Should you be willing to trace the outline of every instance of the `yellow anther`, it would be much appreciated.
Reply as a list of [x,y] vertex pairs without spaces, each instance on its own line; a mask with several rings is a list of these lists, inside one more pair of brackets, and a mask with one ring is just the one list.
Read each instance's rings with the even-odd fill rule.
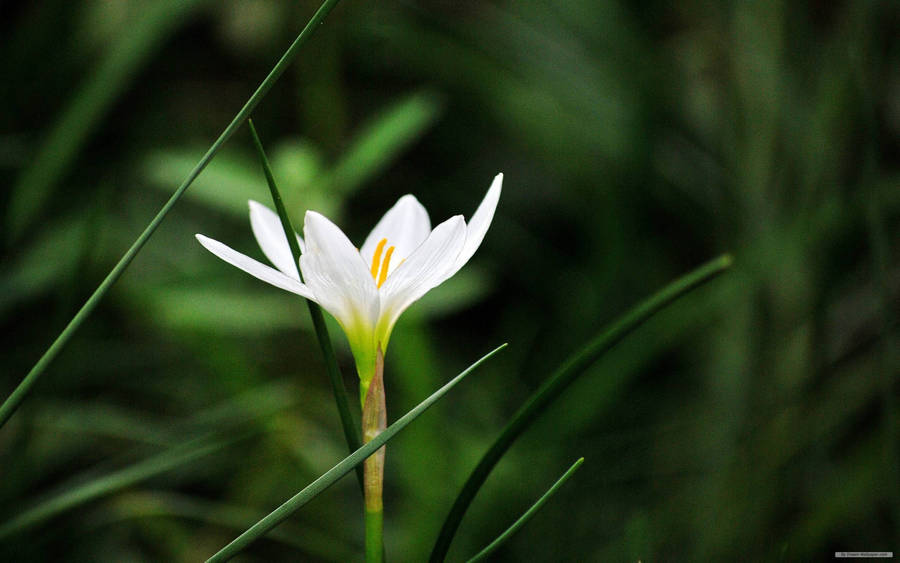
[[392,254],[395,248],[394,246],[390,246],[385,255],[384,260],[381,266],[381,270],[377,284],[377,286],[379,289],[386,279],[388,272],[389,265]]
[[371,274],[373,279],[377,279],[381,257],[384,247],[387,243],[387,239],[383,238],[378,244],[375,250],[371,267]]

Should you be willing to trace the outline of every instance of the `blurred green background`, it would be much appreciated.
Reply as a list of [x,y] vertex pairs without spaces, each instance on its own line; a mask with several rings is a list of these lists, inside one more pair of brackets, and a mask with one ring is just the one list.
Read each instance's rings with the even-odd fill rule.
[[[507,177],[495,222],[471,264],[404,314],[394,334],[385,374],[389,423],[489,349],[507,340],[510,345],[388,445],[386,474],[386,547],[389,561],[424,560],[460,485],[509,417],[555,366],[619,314],[675,277],[724,251],[734,253],[735,269],[663,312],[587,372],[502,460],[467,514],[449,556],[455,562],[472,555],[502,531],[580,455],[585,466],[496,557],[497,561],[634,561],[815,560],[839,550],[900,550],[900,464],[898,437],[900,266],[900,4],[893,2],[624,2],[611,0],[348,2],[341,3],[253,115],[296,225],[307,207],[326,213],[358,243],[397,196],[414,192],[436,222],[458,212],[470,216],[497,171]],[[204,251],[191,236],[199,231],[262,259],[249,230],[246,199],[270,200],[245,127],[204,172],[10,422],[0,430],[0,561],[197,561],[205,558],[344,457],[346,449],[318,347],[302,300],[250,278]],[[318,5],[282,0],[43,0],[0,4],[0,176],[3,212],[0,320],[4,334],[0,394],[7,396],[239,109]],[[362,507],[356,483],[348,476],[239,558],[243,561],[348,561],[362,558]],[[112,474],[123,487],[85,503],[72,496]],[[350,396],[357,386],[345,340],[331,323]]]

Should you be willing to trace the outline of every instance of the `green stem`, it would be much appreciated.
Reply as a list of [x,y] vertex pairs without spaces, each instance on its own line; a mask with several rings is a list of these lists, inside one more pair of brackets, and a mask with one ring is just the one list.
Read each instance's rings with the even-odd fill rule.
[[228,561],[253,542],[263,536],[348,473],[401,431],[447,393],[452,388],[484,362],[504,348],[507,344],[503,344],[482,357],[388,427],[373,440],[344,459],[276,509],[260,520],[210,558],[209,563]]
[[[349,407],[349,401],[321,308],[314,302],[307,299],[306,301],[320,347],[323,355],[342,425],[346,442],[351,453],[362,445],[353,416]],[[266,154],[251,118],[248,124],[254,144],[257,150],[270,191],[275,206],[296,265],[297,265],[301,254],[300,248],[292,225],[276,184]],[[357,466],[355,471],[361,491],[364,491],[362,467]],[[302,282],[302,273],[298,267],[297,272]]]
[[175,204],[223,146],[248,118],[253,110],[283,73],[300,48],[320,25],[339,0],[325,0],[292,44],[223,132],[188,175],[155,217],[119,261],[12,393],[0,407],[0,428],[4,425],[23,401],[39,378],[68,342],[80,326],[93,311],[112,286],[117,281]]
[[375,512],[366,510],[365,515],[365,555],[367,563],[381,563],[383,560],[383,511],[379,511]]
[[[364,461],[365,531],[365,547],[367,563],[381,563],[383,559],[383,483],[385,448],[383,447]],[[374,374],[365,396],[362,421],[364,443],[370,442],[386,429],[386,408],[383,381],[383,355],[380,345],[377,350]]]
[[629,311],[572,356],[552,374],[515,414],[472,472],[461,490],[442,527],[429,559],[433,563],[443,561],[464,515],[478,491],[497,463],[516,440],[562,393],[571,384],[605,353],[655,314],[686,293],[719,275],[731,266],[732,260],[731,255],[723,255],[703,265],[673,282]]

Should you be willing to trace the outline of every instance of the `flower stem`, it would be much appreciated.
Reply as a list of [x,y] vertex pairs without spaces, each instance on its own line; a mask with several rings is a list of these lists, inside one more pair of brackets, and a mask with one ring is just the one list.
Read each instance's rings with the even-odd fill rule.
[[365,445],[333,467],[270,513],[253,525],[207,560],[207,563],[215,563],[229,560],[284,521],[360,464],[381,446],[394,437],[479,366],[508,345],[504,343],[482,357],[435,392],[413,409],[402,416],[370,443]]
[[366,563],[382,563],[383,559],[383,511],[371,512],[366,509],[365,518],[365,541]]
[[[347,443],[351,454],[361,447],[360,439],[354,419],[349,407],[349,402],[324,318],[320,307],[311,300],[304,299],[307,304],[329,377]],[[248,119],[247,123],[261,162],[270,192],[284,231],[285,236],[293,256],[295,265],[297,265],[301,254],[297,237],[292,235],[295,231],[291,223],[270,167],[268,159],[252,119]],[[356,473],[361,492],[364,489],[362,467],[356,466]],[[302,273],[298,268],[297,272],[302,282]]]
[[[383,559],[383,504],[382,500],[385,448],[382,447],[364,461],[365,531],[365,550],[367,563],[381,563]],[[362,415],[362,430],[364,443],[371,441],[386,428],[386,411],[383,381],[383,355],[380,345],[377,350],[374,374],[365,397]]]

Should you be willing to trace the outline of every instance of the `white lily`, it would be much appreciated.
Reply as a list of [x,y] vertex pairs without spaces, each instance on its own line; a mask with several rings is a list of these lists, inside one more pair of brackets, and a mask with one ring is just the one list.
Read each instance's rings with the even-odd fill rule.
[[403,311],[429,291],[456,273],[475,253],[489,228],[500,196],[503,176],[498,174],[468,224],[461,215],[454,216],[432,229],[427,211],[412,194],[403,196],[380,220],[358,250],[338,227],[319,213],[307,210],[304,222],[304,240],[297,236],[301,251],[299,266],[303,275],[302,282],[278,216],[267,207],[254,201],[249,202],[252,231],[263,252],[275,268],[263,264],[213,239],[197,234],[198,241],[216,256],[265,282],[316,302],[337,320],[345,332],[354,355],[361,382],[361,394],[363,398],[374,374],[377,350],[385,351],[394,325]]

